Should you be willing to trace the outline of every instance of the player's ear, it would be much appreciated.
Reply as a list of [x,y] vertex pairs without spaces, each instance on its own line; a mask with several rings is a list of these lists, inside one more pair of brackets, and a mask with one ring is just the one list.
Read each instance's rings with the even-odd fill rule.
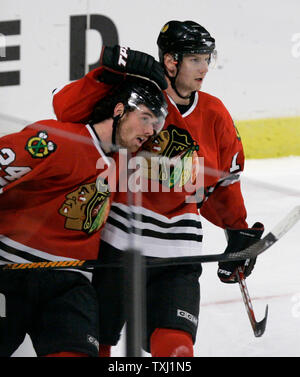
[[113,116],[115,117],[117,116],[122,117],[122,116],[124,113],[124,105],[123,103],[119,103],[115,106],[114,111],[114,112]]
[[167,52],[164,56],[164,65],[170,77],[175,77],[175,76],[177,72],[177,62],[174,58],[172,54],[168,53]]

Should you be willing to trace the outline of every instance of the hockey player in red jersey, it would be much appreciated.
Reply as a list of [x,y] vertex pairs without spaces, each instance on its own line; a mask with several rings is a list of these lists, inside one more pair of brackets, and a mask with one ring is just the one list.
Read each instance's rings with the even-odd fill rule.
[[[161,130],[167,111],[167,106],[162,92],[155,83],[145,79],[124,75],[115,90],[95,104],[89,124],[64,123],[54,120],[43,120],[28,126],[18,133],[7,135],[0,139],[0,265],[4,266],[0,272],[0,291],[6,300],[5,317],[0,319],[0,356],[10,356],[23,341],[27,332],[30,336],[37,356],[98,356],[98,312],[96,295],[91,284],[91,273],[79,269],[65,270],[45,269],[55,261],[64,261],[68,264],[81,259],[97,259],[100,241],[100,231],[107,218],[114,193],[107,182],[114,181],[115,170],[111,169],[114,144],[134,153],[154,134]],[[34,268],[33,261],[44,267],[43,271]],[[8,269],[7,264],[13,264]]]
[[[163,168],[155,178],[160,186],[160,192],[143,192],[143,206],[134,209],[141,219],[135,223],[141,242],[143,254],[148,258],[157,258],[187,256],[201,253],[202,229],[199,212],[212,223],[224,229],[228,237],[226,252],[238,251],[257,241],[262,236],[263,226],[260,222],[249,228],[246,219],[247,215],[241,191],[239,178],[244,166],[244,156],[242,144],[230,114],[219,99],[200,90],[215,50],[215,40],[204,27],[192,21],[171,21],[164,25],[158,37],[159,56],[169,84],[164,93],[168,104],[168,114],[163,131],[144,145],[143,149],[171,159],[178,154],[182,160],[188,156],[203,157],[205,170],[202,196],[198,203],[187,202],[185,192],[173,189],[183,180],[174,174],[163,174]],[[177,356],[193,356],[193,346],[197,332],[200,297],[199,278],[201,274],[201,266],[179,266],[175,268],[161,267],[147,271],[147,332],[144,348],[153,356],[160,357]],[[104,326],[100,326],[100,356],[110,355],[110,345],[117,344],[124,321],[122,295],[122,274],[116,269],[94,274],[94,284],[102,307],[100,317]],[[78,121],[88,116],[95,100],[105,91],[101,78],[103,66],[90,72],[83,78],[54,93],[53,106],[59,119]],[[113,201],[107,224],[102,233],[100,259],[106,262],[121,260],[128,236],[125,229],[127,208],[125,197],[121,192]],[[105,48],[101,63],[107,68],[135,73],[149,74],[146,54],[142,60],[140,52],[127,49],[125,65],[119,66],[120,47]],[[218,275],[222,282],[236,282],[236,268],[241,265],[246,277],[250,274],[254,266],[255,260],[219,264]],[[168,193],[161,189],[165,186],[169,188]]]

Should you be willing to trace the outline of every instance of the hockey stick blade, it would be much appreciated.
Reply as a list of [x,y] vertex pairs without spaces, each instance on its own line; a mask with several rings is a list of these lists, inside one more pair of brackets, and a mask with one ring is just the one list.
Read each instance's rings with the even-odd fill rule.
[[245,278],[242,269],[239,267],[237,271],[237,276],[242,296],[248,316],[254,333],[255,337],[260,337],[264,334],[266,326],[268,314],[268,305],[266,306],[264,319],[259,322],[257,322],[255,316],[252,303],[251,300],[245,280]]
[[[184,265],[197,264],[209,262],[221,262],[242,260],[256,257],[268,249],[293,227],[300,220],[300,205],[289,212],[274,228],[274,229],[256,243],[241,251],[227,254],[223,253],[194,256],[169,258],[154,258],[147,261],[147,268],[162,266]],[[97,260],[71,260],[66,261],[47,261],[32,263],[22,263],[6,264],[0,265],[0,270],[4,270],[36,268],[41,268],[45,269],[50,268],[59,268],[70,269],[76,267],[75,269],[88,270],[96,268],[121,267],[121,264],[106,264]]]
[[254,333],[255,337],[259,337],[263,335],[265,331],[266,325],[268,314],[268,305],[266,305],[265,314],[265,315],[262,321],[258,322],[255,322]]

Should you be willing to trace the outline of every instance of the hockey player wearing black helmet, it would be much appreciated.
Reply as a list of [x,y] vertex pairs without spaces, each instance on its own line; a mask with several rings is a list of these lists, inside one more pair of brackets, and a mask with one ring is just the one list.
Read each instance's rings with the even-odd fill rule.
[[[159,133],[163,127],[165,119],[167,115],[167,104],[161,90],[156,83],[144,78],[131,75],[127,75],[123,80],[119,86],[118,84],[112,93],[99,101],[96,105],[93,111],[91,122],[96,129],[105,150],[110,151],[112,145],[128,149],[132,153],[136,152],[150,137]],[[102,124],[105,119],[107,124]],[[99,122],[102,122],[99,127]]]
[[[111,47],[104,51],[102,62],[109,69],[145,76],[155,80],[163,90],[169,108],[163,131],[143,145],[142,149],[169,158],[178,150],[179,160],[187,155],[204,159],[203,196],[198,202],[188,203],[184,192],[170,188],[166,193],[162,188],[172,180],[157,176],[160,190],[143,192],[142,206],[134,208],[140,221],[135,221],[135,227],[140,235],[140,247],[146,258],[161,258],[197,255],[201,253],[203,233],[201,221],[201,215],[215,225],[225,230],[228,238],[227,252],[237,252],[257,241],[262,236],[263,226],[258,222],[250,229],[246,220],[247,214],[241,190],[239,178],[244,166],[243,146],[228,110],[218,98],[202,91],[202,85],[210,64],[215,55],[215,40],[204,27],[193,21],[179,21],[173,20],[166,23],[160,31],[157,41],[159,49],[160,66],[147,54],[117,46]],[[144,349],[155,357],[193,357],[199,319],[200,295],[199,278],[202,272],[201,265],[185,266],[179,265],[147,269],[146,335],[144,341]],[[93,282],[100,302],[100,356],[110,356],[110,346],[116,345],[125,322],[123,288],[125,283],[122,271],[115,269],[104,269],[95,273]],[[65,120],[79,121],[88,114],[96,99],[101,97],[107,89],[101,79],[105,67],[100,66],[81,79],[68,85],[54,96],[54,110],[59,118],[62,113]],[[108,219],[108,226],[103,229],[99,257],[104,263],[119,263],[128,245],[128,235],[124,229],[129,210],[126,196],[116,196]],[[227,283],[237,282],[236,268],[241,265],[245,278],[253,271],[255,260],[232,263],[219,263],[218,276],[221,281]],[[192,177],[188,174],[185,170],[184,177]]]
[[[189,100],[194,92],[201,89],[202,83],[208,70],[208,67],[212,60],[216,60],[215,40],[204,27],[192,21],[171,21],[163,26],[157,40],[157,44],[159,49],[159,58],[164,68],[166,74],[176,94],[180,99]],[[187,101],[179,101],[183,104],[188,104]]]
[[[115,89],[95,105],[89,124],[65,123],[52,119],[42,120],[28,126],[21,131],[0,138],[0,150],[5,152],[6,165],[13,169],[15,165],[24,167],[21,176],[15,176],[12,182],[3,179],[0,198],[1,215],[0,219],[1,241],[5,238],[5,245],[0,247],[0,264],[19,263],[18,254],[23,256],[22,262],[51,262],[59,260],[97,259],[102,228],[107,218],[112,197],[118,188],[119,177],[111,167],[113,157],[118,164],[118,157],[115,153],[115,144],[134,153],[152,136],[160,132],[167,114],[165,97],[159,87],[147,79],[127,75]],[[37,356],[60,357],[98,356],[98,300],[91,282],[92,272],[75,269],[71,271],[51,269],[40,275],[34,268],[6,274],[2,270],[0,276],[0,291],[6,302],[7,315],[0,319],[0,357],[9,357],[19,347],[28,332]],[[110,185],[110,181],[116,183],[116,189]],[[17,215],[18,221],[9,226]],[[8,247],[13,243],[16,248]]]

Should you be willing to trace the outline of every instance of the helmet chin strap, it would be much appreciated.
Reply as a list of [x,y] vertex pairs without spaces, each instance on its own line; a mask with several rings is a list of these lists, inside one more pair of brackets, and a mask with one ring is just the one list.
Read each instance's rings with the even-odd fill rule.
[[112,143],[113,145],[117,145],[116,140],[116,136],[117,130],[119,123],[119,121],[125,114],[129,109],[129,107],[128,105],[124,105],[124,108],[122,113],[113,117],[112,134]]
[[116,134],[118,123],[121,117],[121,115],[118,115],[113,117],[112,134],[112,144],[115,145],[116,145]]
[[171,84],[172,87],[178,96],[183,99],[191,99],[193,95],[194,92],[191,92],[191,94],[187,96],[182,96],[179,92],[176,86],[176,81],[177,73],[175,77],[170,78]]
[[170,76],[166,68],[164,66],[164,68],[166,75],[169,79],[171,83],[171,85],[174,90],[179,97],[183,99],[191,99],[193,95],[194,92],[191,92],[191,94],[187,96],[185,96],[181,95],[176,86],[176,79],[178,75],[181,63],[182,58],[178,58],[176,59],[177,63],[177,71],[175,76],[173,77]]

